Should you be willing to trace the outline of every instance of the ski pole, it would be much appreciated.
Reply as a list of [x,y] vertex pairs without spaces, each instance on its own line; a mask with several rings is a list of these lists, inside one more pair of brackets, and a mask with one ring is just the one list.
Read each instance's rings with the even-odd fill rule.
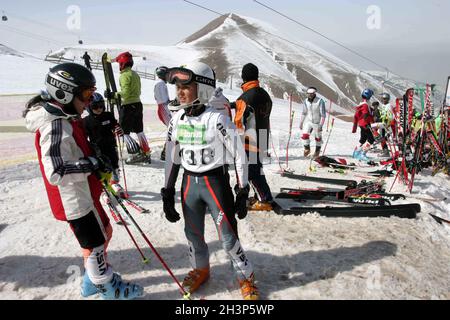
[[125,192],[127,199],[129,196],[127,186],[126,176],[124,162],[122,148],[125,144],[124,139],[122,143],[119,136],[117,138],[118,144],[120,157],[121,161],[123,176],[124,182]]
[[[163,259],[159,254],[150,241],[129,212],[124,204],[123,205],[122,199],[119,198],[115,193],[111,192],[114,197],[133,224],[139,232],[143,238],[149,246],[155,255],[159,260],[163,266],[178,286],[182,295],[183,295],[183,298],[189,300],[190,298],[190,293],[186,292],[186,291],[179,282],[171,270]],[[108,188],[112,188],[109,185]]]
[[332,121],[329,135],[328,135],[326,143],[322,153],[322,156],[326,155],[325,154],[326,149],[329,141],[330,137],[331,136],[334,125],[335,118],[333,118]]
[[289,130],[289,134],[286,149],[286,167],[287,171],[289,168],[288,164],[289,158],[289,146],[291,138],[292,133],[292,129],[294,117],[294,111],[292,111],[292,95],[290,95],[290,119]]
[[[147,259],[142,251],[136,241],[123,218],[120,213],[115,206],[111,203],[108,203],[108,207],[109,206],[112,213],[115,213],[115,216],[118,217],[125,228],[132,241],[139,252],[142,258],[142,262],[146,265],[149,261],[149,259]],[[107,187],[103,186],[103,189],[105,193],[108,197],[110,201],[111,202],[111,196],[109,192]]]
[[328,133],[330,124],[331,112],[332,106],[332,102],[330,99],[330,106],[328,114],[330,115],[328,115],[327,130],[326,130]]

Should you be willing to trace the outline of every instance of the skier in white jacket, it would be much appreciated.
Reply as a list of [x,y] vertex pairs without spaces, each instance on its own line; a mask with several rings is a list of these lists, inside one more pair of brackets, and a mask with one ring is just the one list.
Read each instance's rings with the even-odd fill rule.
[[301,114],[300,123],[300,130],[303,130],[302,138],[304,147],[304,157],[308,157],[311,151],[310,144],[310,136],[313,134],[316,142],[316,147],[314,157],[319,157],[322,143],[322,130],[326,117],[325,101],[317,96],[317,89],[313,87],[309,87],[307,91],[307,98],[304,102],[303,109]]

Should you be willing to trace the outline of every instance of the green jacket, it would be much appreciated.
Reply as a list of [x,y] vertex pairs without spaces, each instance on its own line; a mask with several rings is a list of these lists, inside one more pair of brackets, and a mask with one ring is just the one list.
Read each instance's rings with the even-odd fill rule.
[[129,67],[121,71],[119,81],[121,89],[119,93],[121,97],[122,101],[122,105],[127,105],[135,103],[141,102],[140,98],[141,92],[141,81],[139,75]]

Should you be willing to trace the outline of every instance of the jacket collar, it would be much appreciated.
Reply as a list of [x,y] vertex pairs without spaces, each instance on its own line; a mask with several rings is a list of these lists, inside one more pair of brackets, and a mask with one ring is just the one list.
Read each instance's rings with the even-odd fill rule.
[[254,88],[259,87],[259,81],[257,80],[253,80],[255,81],[250,81],[243,84],[241,87],[243,91],[244,92],[250,91],[249,90]]

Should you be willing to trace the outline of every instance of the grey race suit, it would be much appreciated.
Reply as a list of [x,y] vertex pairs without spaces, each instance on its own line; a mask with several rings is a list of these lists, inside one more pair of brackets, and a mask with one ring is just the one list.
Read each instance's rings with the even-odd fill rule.
[[209,250],[204,238],[204,220],[208,208],[211,213],[223,247],[228,254],[239,279],[241,280],[249,278],[253,272],[253,267],[247,259],[238,239],[234,205],[234,197],[230,186],[227,163],[235,163],[237,178],[241,187],[246,186],[248,182],[245,150],[232,122],[227,116],[206,105],[205,111],[198,116],[187,117],[184,110],[178,111],[171,120],[168,128],[167,149],[169,157],[166,161],[166,188],[174,187],[180,164],[184,168],[184,172],[181,193],[182,207],[185,223],[185,232],[189,245],[189,258],[194,269],[200,269],[209,268]]

